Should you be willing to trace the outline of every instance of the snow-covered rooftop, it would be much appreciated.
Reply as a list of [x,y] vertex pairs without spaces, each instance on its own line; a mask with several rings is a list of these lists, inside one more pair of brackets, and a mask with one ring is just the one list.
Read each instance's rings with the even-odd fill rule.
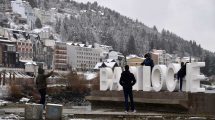
[[79,46],[82,47],[89,48],[93,48],[93,45],[88,45],[80,43],[75,43],[69,42],[71,43],[67,43],[67,45]]
[[25,63],[25,65],[36,65],[38,64],[34,61],[30,60],[21,60],[19,61]]
[[98,63],[97,63],[94,68],[95,69],[99,69],[102,64],[102,62]]
[[143,58],[138,56],[133,54],[132,54],[128,56],[127,55],[126,59],[136,58],[145,59]]
[[49,26],[45,26],[39,29],[35,29],[31,31],[34,33],[47,32],[48,32],[53,28]]
[[39,33],[43,30],[41,29],[35,29],[31,32]]
[[116,65],[114,64],[118,64],[115,62],[99,62],[101,63],[97,63],[94,68],[95,69],[99,69],[104,63],[107,67],[112,68]]
[[113,59],[107,59],[106,61],[107,61],[108,63],[116,60]]

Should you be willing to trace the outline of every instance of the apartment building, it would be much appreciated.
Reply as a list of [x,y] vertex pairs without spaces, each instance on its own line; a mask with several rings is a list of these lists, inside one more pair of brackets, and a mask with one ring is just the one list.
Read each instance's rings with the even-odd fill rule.
[[66,71],[68,70],[67,59],[67,44],[64,42],[57,42],[59,41],[55,42],[54,58],[53,59],[54,65],[54,69],[57,70]]
[[173,56],[165,52],[167,51],[163,50],[159,50],[153,49],[151,53],[151,57],[153,60],[155,65],[158,64],[169,65],[167,64],[171,63],[175,61]]
[[19,53],[20,59],[21,60],[25,60],[32,61],[33,59],[33,45],[30,39],[27,39],[27,40],[23,38],[19,39],[18,39],[16,44],[17,48],[17,52]]
[[7,39],[8,38],[0,37],[0,66],[7,67],[17,67],[19,63],[19,55],[17,51],[16,53],[16,43]]
[[52,34],[52,32],[51,27],[47,26],[44,27],[40,29],[34,29],[32,32],[39,35],[40,39],[44,41],[45,39],[49,39],[49,38]]
[[101,55],[100,57],[100,55],[102,51],[98,46],[97,48],[93,47],[93,45],[80,44],[76,43],[67,43],[68,62],[69,65],[74,69],[82,71],[85,70],[92,70],[98,62],[100,62]]

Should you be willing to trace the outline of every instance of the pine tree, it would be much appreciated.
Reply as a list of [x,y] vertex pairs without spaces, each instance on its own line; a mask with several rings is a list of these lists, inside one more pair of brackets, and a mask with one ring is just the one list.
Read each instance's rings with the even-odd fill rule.
[[126,47],[127,47],[127,52],[125,53],[130,54],[137,54],[137,50],[134,37],[133,35],[130,35],[130,37]]
[[44,9],[47,10],[49,9],[49,5],[47,4],[49,4],[49,0],[44,0]]
[[37,18],[35,22],[36,29],[37,28],[42,28],[42,24],[39,18]]
[[56,34],[57,32],[59,34],[60,33],[61,23],[61,19],[57,20],[55,27]]
[[151,40],[149,45],[150,45],[149,51],[150,51],[155,48],[153,39],[152,42]]
[[204,72],[202,73],[208,76],[215,75],[215,56],[212,54],[207,53],[204,60],[205,64],[205,67],[201,68],[201,72]]
[[103,34],[102,32],[102,35],[100,39],[101,39],[102,44],[108,45],[114,47],[112,48],[116,48],[116,43],[113,38],[111,34],[109,33],[104,32]]
[[37,6],[37,1],[35,0],[27,0],[31,6],[32,8],[36,8]]
[[158,32],[157,28],[154,24],[153,29],[154,31]]

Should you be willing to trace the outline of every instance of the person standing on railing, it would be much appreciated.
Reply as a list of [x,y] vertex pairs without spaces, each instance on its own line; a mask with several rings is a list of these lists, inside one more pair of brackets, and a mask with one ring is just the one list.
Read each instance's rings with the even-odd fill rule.
[[150,53],[148,53],[144,55],[145,60],[140,64],[143,66],[150,66],[151,68],[151,72],[154,66],[154,63],[152,59],[151,58],[151,57]]
[[181,68],[177,73],[177,79],[179,80],[179,84],[180,88],[179,91],[182,92],[183,80],[185,78],[186,74],[186,65],[188,62],[184,64],[184,62],[181,62]]
[[38,74],[36,78],[36,86],[39,92],[41,97],[40,100],[39,104],[43,104],[44,108],[45,106],[45,101],[47,100],[45,100],[47,85],[47,78],[51,76],[53,73],[53,71],[49,72],[51,73],[45,74],[44,73],[44,69],[40,68],[38,68]]

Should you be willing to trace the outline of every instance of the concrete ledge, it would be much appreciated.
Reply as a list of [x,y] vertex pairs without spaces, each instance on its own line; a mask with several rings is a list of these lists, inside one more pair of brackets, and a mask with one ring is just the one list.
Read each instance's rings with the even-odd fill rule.
[[[185,103],[189,102],[187,100],[179,99],[173,99],[175,100],[169,99],[157,99],[141,98],[134,98],[134,101],[140,103],[145,103],[160,104],[171,104],[176,105],[174,104],[179,104],[183,106],[186,108],[188,108],[188,105]],[[86,99],[90,101],[110,101],[115,102],[113,101],[118,102],[124,102],[124,98],[122,97],[105,97],[91,96],[87,96]],[[183,105],[182,104],[183,102]]]
[[43,115],[43,105],[41,104],[26,104],[25,107],[25,119],[28,120],[41,120]]
[[[148,112],[143,112],[137,111],[137,113],[125,113],[122,109],[119,111],[113,111],[107,110],[104,108],[102,109],[101,109],[93,111],[83,111],[71,109],[63,109],[63,114],[62,119],[68,120],[68,119],[77,118],[83,119],[84,118],[88,119],[92,119],[94,118],[98,120],[98,119],[105,120],[103,119],[110,120],[122,120],[124,117],[124,119],[135,120],[144,120],[148,118],[152,118],[160,116],[164,116],[162,117],[166,119],[164,120],[186,120],[190,119],[199,118],[202,120],[201,118],[207,118],[207,120],[215,120],[215,115],[211,115],[195,114],[186,114],[172,113]],[[24,108],[5,108],[0,110],[6,111],[5,112],[6,115],[13,114],[17,114],[21,113],[23,114],[19,116],[24,116]],[[66,117],[67,119],[65,119]]]
[[200,115],[186,114],[182,114],[164,113],[146,113],[148,112],[140,113],[141,112],[133,113],[115,112],[105,112],[93,111],[91,112],[80,112],[74,113],[72,117],[77,118],[82,118],[91,119],[96,118],[94,119],[109,120],[121,120],[125,119],[134,120],[148,120],[148,119],[152,120],[156,120],[156,118],[161,118],[163,120],[186,120],[194,118],[195,115],[195,118],[207,118],[207,120],[213,120],[215,117],[214,115]]
[[[134,100],[136,103],[140,103],[147,104],[145,103],[152,104],[163,104],[176,105],[180,105],[185,108],[187,109],[188,107],[188,94],[184,92],[149,92],[137,91],[133,91],[134,99]],[[93,91],[90,96],[87,96],[86,99],[90,101],[99,101],[119,102],[124,102],[124,96],[122,91]]]
[[46,105],[46,120],[61,120],[62,119],[63,105],[57,104],[50,104],[50,103]]
[[[214,111],[215,105],[215,94],[211,93],[195,93],[175,92],[151,92],[137,91],[133,91],[134,99],[136,106],[138,110],[148,111],[146,110],[155,111],[176,112],[190,113],[193,114],[199,114],[214,115],[215,113],[215,109]],[[117,109],[124,109],[124,103],[123,105],[124,100],[124,96],[122,91],[92,91],[90,96],[87,96],[86,99],[90,101],[92,104],[92,109],[104,108]]]

